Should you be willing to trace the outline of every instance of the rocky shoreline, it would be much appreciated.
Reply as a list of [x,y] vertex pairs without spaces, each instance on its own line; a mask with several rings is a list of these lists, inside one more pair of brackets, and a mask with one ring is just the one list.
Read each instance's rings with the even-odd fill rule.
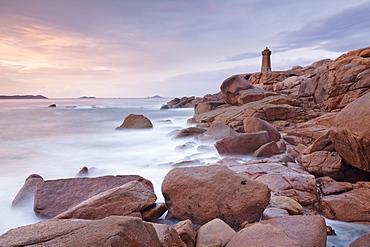
[[[194,107],[194,117],[187,122],[197,125],[177,132],[175,138],[192,137],[201,142],[213,142],[222,159],[216,163],[203,166],[180,167],[172,169],[163,180],[162,191],[165,202],[158,202],[151,182],[143,177],[132,175],[123,175],[89,178],[87,169],[80,172],[78,178],[45,181],[41,176],[34,174],[29,176],[14,200],[12,207],[32,207],[37,215],[47,219],[38,223],[13,229],[0,236],[0,246],[198,246],[225,246],[229,247],[254,246],[326,246],[327,234],[333,234],[333,230],[326,226],[324,218],[349,222],[370,222],[370,47],[346,53],[335,60],[322,60],[304,68],[296,66],[286,71],[234,75],[222,82],[219,93],[202,97],[185,97],[168,102],[162,109],[187,107]],[[353,242],[350,246],[369,246],[370,232]],[[247,160],[241,159],[246,154],[254,158]],[[136,125],[142,126],[141,120],[133,121]],[[167,211],[166,219],[159,218]]]

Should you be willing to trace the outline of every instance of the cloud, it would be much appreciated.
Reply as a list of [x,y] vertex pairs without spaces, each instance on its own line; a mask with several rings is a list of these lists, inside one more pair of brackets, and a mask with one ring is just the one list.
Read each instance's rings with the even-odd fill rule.
[[277,36],[278,44],[276,48],[293,49],[304,47],[316,47],[316,49],[321,49],[336,52],[343,52],[368,46],[370,38],[370,3],[366,3],[355,7],[347,9],[327,17],[308,23],[298,30],[281,32]]

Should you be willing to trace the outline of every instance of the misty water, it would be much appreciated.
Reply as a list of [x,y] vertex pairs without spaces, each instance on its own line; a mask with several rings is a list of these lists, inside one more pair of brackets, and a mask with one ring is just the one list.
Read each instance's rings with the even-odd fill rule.
[[[220,158],[212,143],[200,143],[191,138],[172,139],[173,133],[182,128],[189,127],[186,120],[193,116],[193,108],[160,110],[161,105],[170,99],[156,98],[146,99],[55,99],[33,100],[0,100],[0,235],[13,227],[34,223],[41,220],[33,212],[31,207],[23,210],[10,210],[11,202],[23,184],[25,179],[31,174],[39,174],[46,180],[65,178],[73,178],[83,166],[87,166],[92,177],[107,175],[139,175],[150,180],[154,184],[155,192],[159,201],[164,201],[160,190],[161,182],[169,170],[173,168],[174,164],[184,161],[199,161],[204,164],[211,164],[217,162]],[[336,230],[338,235],[328,237],[328,246],[345,246],[362,234],[370,231],[370,226],[333,221],[327,222]],[[131,113],[144,115],[153,122],[154,128],[149,130],[115,130],[123,121],[125,117]],[[201,145],[206,145],[207,148],[196,150]],[[179,147],[188,142],[192,142],[184,148]],[[58,107],[47,107],[55,103]]]

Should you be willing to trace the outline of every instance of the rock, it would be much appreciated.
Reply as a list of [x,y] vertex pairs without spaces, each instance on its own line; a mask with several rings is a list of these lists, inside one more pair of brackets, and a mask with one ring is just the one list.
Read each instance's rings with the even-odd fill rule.
[[349,245],[349,247],[370,247],[370,233],[365,233],[367,234],[364,234],[358,238]]
[[40,217],[51,218],[57,215],[98,194],[102,192],[125,184],[135,180],[145,183],[149,188],[153,188],[152,182],[136,175],[118,175],[116,176],[107,176],[92,178],[77,178],[67,179],[49,180],[38,183],[35,190],[35,197],[34,210]]
[[179,222],[173,226],[180,236],[180,237],[185,244],[189,247],[194,247],[195,243],[196,234],[194,230],[194,226],[192,222],[188,219]]
[[208,222],[199,228],[197,235],[196,247],[219,246],[221,247],[226,245],[230,240],[236,233],[232,228],[223,221],[217,218]]
[[56,220],[58,219],[45,220],[35,224],[15,228],[0,236],[0,246],[4,247],[19,246],[68,246],[72,247],[89,246],[126,246],[149,247],[161,247],[158,237],[153,226],[149,223],[145,223],[140,219],[135,217],[111,216],[100,220]]
[[259,246],[264,247],[271,246],[291,246],[314,247],[326,247],[326,226],[324,218],[320,216],[303,216],[299,215],[297,216],[291,216],[276,218],[248,225],[234,236],[226,246],[228,247]]
[[322,213],[325,217],[330,219],[350,222],[357,221],[370,221],[370,213],[369,215],[370,207],[370,192],[369,188],[358,188],[339,194],[334,194],[322,197],[320,200],[320,204],[322,209]]
[[265,144],[269,141],[269,137],[267,131],[261,131],[256,133],[238,134],[240,135],[225,138],[216,142],[215,146],[220,155],[244,155],[251,154],[264,144]]
[[268,143],[267,143],[263,145],[259,148],[253,153],[252,157],[269,157],[274,155],[283,153],[284,151],[285,150],[281,150],[275,141],[273,141]]
[[237,105],[237,100],[236,96],[238,95],[239,91],[249,89],[253,89],[256,87],[246,80],[240,75],[235,75],[231,77],[223,81],[223,82],[220,87],[222,93],[225,99],[229,104],[233,105]]
[[217,140],[224,138],[235,136],[239,135],[238,134],[235,130],[225,124],[221,122],[216,122],[218,123],[213,123],[207,130],[207,131],[203,133],[203,136],[197,138],[200,139],[198,140],[205,141],[210,139]]
[[166,207],[165,203],[161,202],[159,203],[155,203],[148,207],[142,210],[141,212],[143,220],[148,221],[152,221],[159,218],[160,217],[167,211],[167,207]]
[[12,202],[12,208],[16,208],[28,206],[32,208],[34,199],[34,193],[36,186],[37,183],[44,181],[42,177],[40,175],[36,174],[31,174],[26,179],[24,184],[15,197]]
[[226,125],[234,121],[243,121],[245,117],[254,117],[269,121],[287,120],[291,121],[302,120],[307,120],[313,118],[310,114],[299,105],[299,101],[288,96],[284,95],[274,95],[276,96],[271,96],[239,106],[220,107],[211,111],[202,113],[194,116],[197,122],[224,122]]
[[153,128],[153,125],[151,121],[146,117],[142,115],[133,114],[129,114],[124,120],[124,121],[121,126],[117,127],[116,130],[129,129],[142,129]]
[[317,186],[320,191],[321,194],[324,195],[337,194],[351,190],[354,188],[354,185],[350,183],[346,182],[338,182],[333,179],[333,178],[326,176],[315,179],[316,180]]
[[238,232],[230,241],[225,247],[247,247],[251,246],[256,247],[273,247],[277,246],[281,247],[302,246],[299,242],[290,238],[283,230],[273,226],[270,224],[255,224]]
[[87,167],[85,165],[76,175],[76,177],[88,177],[89,175],[89,171]]
[[277,196],[286,196],[290,197],[302,205],[313,205],[318,201],[316,187],[316,181],[314,176],[305,171],[293,168],[290,168],[278,163],[257,163],[240,166],[236,166],[234,170],[238,170],[241,175],[261,182],[265,184],[270,188],[272,195]]
[[57,105],[56,104],[53,104],[49,105],[49,107],[57,107]]
[[248,103],[260,100],[266,97],[271,96],[277,95],[276,93],[265,91],[265,90],[261,88],[260,88],[257,87],[246,90],[240,90],[236,98],[237,102],[237,106],[238,104],[240,106],[245,104]]
[[291,215],[302,215],[303,213],[303,208],[298,202],[291,198],[286,196],[275,196],[271,198],[270,202],[270,206],[277,208],[286,210]]
[[365,171],[370,172],[370,152],[369,148],[370,144],[370,92],[350,104],[337,114],[332,128],[330,131],[330,136],[334,144],[335,149],[346,162],[351,165]]
[[171,226],[163,224],[159,224],[153,223],[152,224],[156,231],[160,242],[162,247],[187,247],[187,246],[182,240],[176,230]]
[[270,198],[270,193],[266,185],[246,178],[238,174],[224,166],[215,165],[210,166],[190,167],[173,169],[166,175],[162,184],[162,191],[169,212],[167,217],[182,220],[189,219],[196,224],[204,224],[215,218],[220,218],[232,227],[238,227],[243,221],[253,222],[259,220],[263,211],[266,207]]
[[174,138],[187,137],[192,136],[196,136],[204,133],[205,131],[206,133],[206,129],[195,127],[190,127],[188,128],[183,129],[178,133],[176,134]]
[[289,212],[284,209],[273,207],[267,207],[263,213],[263,215],[262,220],[266,220],[279,217],[289,216]]
[[92,220],[101,219],[112,215],[127,216],[136,216],[141,218],[140,212],[154,203],[157,199],[153,189],[149,187],[142,182],[136,181],[131,181],[121,186],[110,189],[100,193],[65,211],[55,217],[57,219],[67,219],[71,218],[80,219],[94,219]]
[[329,176],[335,179],[339,180],[343,178],[344,176],[342,165],[342,158],[335,152],[322,151],[318,151],[310,154],[304,155],[300,158],[300,161],[307,171],[314,175],[318,177],[323,176]]
[[364,51],[369,49],[369,47],[353,51],[352,51],[337,58],[336,60],[317,68],[311,78],[302,83],[299,89],[299,97],[305,108],[319,108],[326,112],[343,108],[351,102],[369,92],[370,86],[369,76],[370,74],[370,58],[366,56],[360,56],[363,51],[365,55],[367,53]]
[[278,141],[280,138],[280,134],[278,130],[277,132],[277,129],[269,123],[268,122],[258,118],[252,117],[246,117],[243,121],[244,129],[245,133],[253,133],[261,131],[267,131],[269,138],[269,140],[274,141]]

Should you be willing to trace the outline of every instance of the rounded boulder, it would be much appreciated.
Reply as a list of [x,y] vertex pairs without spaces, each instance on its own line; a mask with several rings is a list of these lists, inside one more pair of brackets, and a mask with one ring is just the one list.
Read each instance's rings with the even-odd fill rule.
[[258,221],[269,202],[270,196],[270,190],[266,185],[260,182],[248,179],[224,166],[217,165],[179,168],[173,169],[166,175],[162,184],[162,190],[169,213],[168,217],[180,220],[190,219],[194,224],[204,224],[215,218],[219,218],[232,227],[237,229],[243,221],[253,222]]

